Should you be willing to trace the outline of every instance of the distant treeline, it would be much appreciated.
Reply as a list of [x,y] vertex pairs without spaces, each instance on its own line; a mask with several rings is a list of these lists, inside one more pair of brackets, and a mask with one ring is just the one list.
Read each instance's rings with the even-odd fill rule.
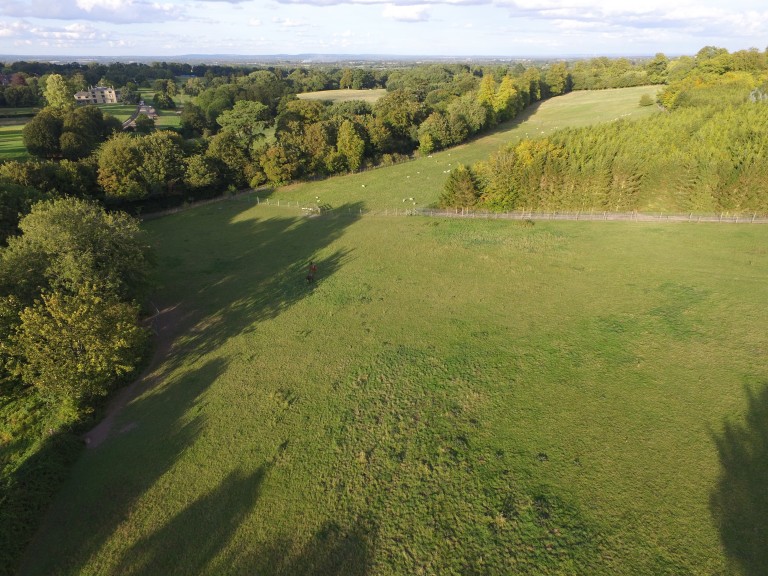
[[[536,210],[596,210],[619,211],[635,210],[658,203],[682,212],[768,212],[768,195],[764,192],[768,177],[768,103],[767,76],[761,65],[749,71],[733,71],[722,67],[724,51],[708,50],[699,54],[684,76],[664,87],[657,99],[667,112],[639,121],[622,120],[586,128],[561,130],[548,137],[523,141],[500,150],[489,158],[470,167],[462,166],[452,171],[441,200],[443,206],[473,207],[501,211],[525,209]],[[754,51],[755,61],[765,63],[764,54]]]
[[[88,66],[40,65],[11,66],[11,78],[33,73],[47,73],[37,79],[46,107],[24,128],[24,143],[35,160],[0,164],[0,180],[20,186],[31,187],[48,194],[65,194],[99,199],[108,205],[133,210],[150,210],[222,193],[226,188],[274,184],[347,172],[404,160],[417,151],[424,154],[457,144],[515,115],[533,102],[569,91],[573,82],[566,62],[553,62],[539,67],[518,65],[475,67],[462,64],[437,64],[382,70],[321,68],[263,69],[126,64]],[[113,85],[131,77],[122,88],[124,100],[139,100],[136,79],[151,86],[157,107],[173,107],[174,98],[185,95],[178,134],[167,132],[150,134],[152,122],[140,117],[134,137],[123,137],[113,119],[94,110],[89,113],[70,109],[71,93],[98,78],[96,83]],[[331,88],[372,88],[386,86],[387,94],[374,104],[361,101],[335,103],[297,99],[297,92]],[[599,58],[578,70],[590,70],[605,83],[627,84],[626,69],[635,70],[634,82],[647,82],[650,64],[619,60],[608,66]]]

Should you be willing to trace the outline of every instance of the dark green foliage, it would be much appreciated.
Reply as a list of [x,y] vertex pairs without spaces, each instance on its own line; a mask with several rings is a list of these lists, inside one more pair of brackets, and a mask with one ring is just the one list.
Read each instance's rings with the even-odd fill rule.
[[[121,377],[133,371],[145,353],[145,331],[139,327],[137,302],[146,292],[151,256],[136,221],[121,213],[107,213],[95,204],[73,199],[60,199],[37,203],[19,224],[20,234],[9,238],[7,247],[0,249],[0,406],[3,442],[0,452],[0,551],[0,574],[12,573],[19,555],[33,535],[53,493],[59,487],[82,444],[73,433],[85,414],[93,410],[92,399],[114,387]],[[16,185],[2,185],[3,199],[14,199],[22,210],[29,190]]]
[[60,139],[63,128],[63,122],[61,112],[51,108],[42,109],[24,128],[23,133],[23,138],[24,144],[30,154],[44,158],[50,158],[57,157],[61,154]]
[[203,109],[193,103],[186,103],[182,111],[180,117],[180,121],[182,132],[185,137],[189,138],[202,135],[207,129],[211,128],[210,124]]
[[135,130],[137,133],[144,134],[148,134],[154,129],[155,125],[155,121],[144,113],[140,113],[136,118],[134,122]]
[[33,204],[43,198],[43,194],[36,189],[0,180],[0,245],[4,245],[8,237],[19,233],[18,224],[21,217],[29,212]]
[[451,171],[445,184],[444,189],[439,201],[440,207],[453,207],[468,208],[472,207],[477,203],[479,196],[479,192],[477,178],[471,169],[461,164]]
[[172,97],[166,92],[160,92],[154,94],[153,99],[153,105],[157,108],[163,110],[172,110],[176,108],[176,105]]
[[138,86],[133,82],[128,82],[121,88],[120,93],[120,99],[122,103],[127,104],[138,104],[141,99],[140,93],[138,90]]
[[104,141],[113,134],[122,129],[121,123],[115,118],[109,115],[105,115],[98,106],[90,105],[64,109],[44,108],[24,128],[24,144],[31,155],[43,158],[58,158],[62,157],[73,160],[79,159],[89,155]]
[[9,239],[8,247],[0,251],[0,288],[2,295],[13,294],[27,304],[42,291],[61,285],[76,286],[90,281],[105,286],[125,300],[141,299],[148,285],[150,253],[136,220],[120,212],[108,213],[94,203],[70,198],[39,202],[19,224],[23,235]]

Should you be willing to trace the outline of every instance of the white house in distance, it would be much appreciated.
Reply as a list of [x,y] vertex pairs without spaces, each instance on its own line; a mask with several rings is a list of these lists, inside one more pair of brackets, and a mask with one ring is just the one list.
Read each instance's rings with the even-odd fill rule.
[[95,104],[118,103],[120,96],[120,92],[111,87],[95,86],[97,87],[90,87],[88,90],[75,93],[74,97],[78,104]]

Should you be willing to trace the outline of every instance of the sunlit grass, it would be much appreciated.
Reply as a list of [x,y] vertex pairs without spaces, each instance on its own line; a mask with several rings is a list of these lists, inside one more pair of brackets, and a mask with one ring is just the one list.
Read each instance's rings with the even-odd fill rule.
[[[30,550],[24,574],[576,574],[635,575],[728,573],[729,568],[709,506],[721,473],[715,441],[726,419],[739,418],[745,409],[745,387],[756,389],[768,376],[764,363],[768,256],[768,228],[707,225],[647,225],[631,223],[535,223],[442,220],[418,217],[304,218],[298,211],[256,206],[248,196],[147,223],[159,256],[158,304],[179,304],[184,328],[164,365],[157,370],[158,385],[133,402],[117,421],[113,438],[80,460],[41,537]],[[308,287],[303,274],[309,259],[319,263],[317,282]]]
[[654,94],[658,87],[639,87],[595,92],[575,92],[545,101],[525,112],[516,120],[499,126],[491,133],[466,144],[384,169],[375,169],[317,182],[294,184],[277,190],[276,197],[311,204],[319,196],[321,203],[336,206],[360,200],[367,209],[403,208],[405,198],[415,198],[416,207],[424,207],[437,203],[449,171],[460,163],[469,165],[484,159],[504,145],[523,139],[546,135],[557,129],[612,121],[617,118],[638,119],[658,112],[657,107],[640,107],[639,101],[642,94]]
[[0,160],[17,160],[26,158],[28,155],[26,148],[23,143],[23,132],[24,124],[18,124],[14,125],[0,125]]
[[371,89],[363,90],[341,89],[335,90],[326,90],[322,91],[301,93],[296,96],[300,99],[307,100],[318,100],[336,102],[341,102],[353,100],[361,100],[372,104],[386,94],[386,89]]

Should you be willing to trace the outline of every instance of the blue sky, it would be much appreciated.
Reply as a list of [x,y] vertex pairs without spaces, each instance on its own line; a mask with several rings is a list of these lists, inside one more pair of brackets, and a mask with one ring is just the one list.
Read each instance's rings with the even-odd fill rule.
[[768,43],[768,3],[764,0],[634,0],[391,0],[25,0],[0,0],[0,54],[25,55],[173,56],[187,54],[370,54],[460,56],[568,56],[692,54],[710,44],[733,51],[755,47],[764,51]]

